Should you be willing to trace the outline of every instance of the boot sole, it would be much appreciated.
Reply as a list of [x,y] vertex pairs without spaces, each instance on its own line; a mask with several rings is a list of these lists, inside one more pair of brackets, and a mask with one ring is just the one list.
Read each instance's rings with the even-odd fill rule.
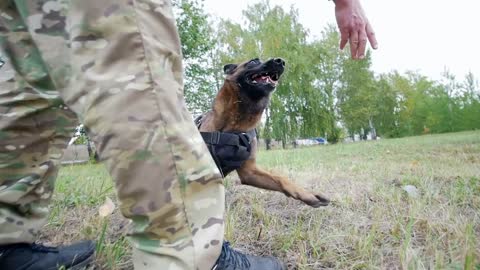
[[95,254],[93,253],[91,256],[80,262],[76,264],[66,268],[68,270],[82,270],[87,269],[88,265],[89,267],[92,262],[93,262],[95,258]]

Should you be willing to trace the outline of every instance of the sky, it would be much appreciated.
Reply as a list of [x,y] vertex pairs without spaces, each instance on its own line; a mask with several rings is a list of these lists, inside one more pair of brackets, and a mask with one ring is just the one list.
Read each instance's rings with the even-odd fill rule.
[[[415,71],[438,81],[446,68],[461,81],[470,70],[476,78],[480,78],[480,13],[480,1],[472,0],[396,0],[362,0],[362,5],[375,31],[379,45],[379,49],[372,52],[372,68],[377,73],[383,73],[395,70],[402,72],[409,71]],[[326,0],[270,0],[271,5],[279,5],[288,10],[292,5],[298,9],[300,22],[309,30],[312,37],[320,37],[322,31],[328,23],[335,23],[334,6],[333,2]],[[216,17],[225,18],[238,22],[242,22],[242,10],[261,0],[205,0],[204,5],[207,12]]]

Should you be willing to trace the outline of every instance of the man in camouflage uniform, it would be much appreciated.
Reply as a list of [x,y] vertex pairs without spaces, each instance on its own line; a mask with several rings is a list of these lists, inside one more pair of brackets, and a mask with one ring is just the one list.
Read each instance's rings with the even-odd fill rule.
[[133,246],[133,259],[135,269],[268,269],[284,269],[276,259],[247,256],[230,249],[223,241],[224,189],[219,172],[209,154],[184,104],[180,44],[169,0],[0,0],[0,49],[7,62],[0,72],[0,269],[54,269],[61,265],[73,269],[85,266],[93,257],[94,243],[87,241],[59,248],[50,248],[33,244],[48,216],[48,208],[63,151],[80,120],[86,126],[115,183],[122,214],[135,222],[129,237]]
[[[223,238],[224,189],[220,173],[214,164],[184,104],[183,92],[181,51],[170,1],[158,0],[132,0],[11,1],[1,0],[0,5],[0,45],[8,60],[0,78],[0,244],[32,243],[48,217],[48,205],[52,195],[62,153],[80,120],[87,127],[116,184],[122,214],[136,223],[130,235],[134,249],[135,269],[210,269],[220,254]],[[81,252],[92,253],[93,244],[86,242],[74,247]]]

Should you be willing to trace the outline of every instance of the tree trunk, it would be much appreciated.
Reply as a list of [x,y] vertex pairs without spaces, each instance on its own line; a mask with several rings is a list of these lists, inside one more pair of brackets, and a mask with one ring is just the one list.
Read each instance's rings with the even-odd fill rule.
[[327,142],[334,144],[338,142],[339,142],[339,135],[337,131],[338,131],[336,127],[335,120],[336,119],[333,119],[330,124],[331,134],[331,136],[328,136],[328,134],[326,131],[324,135]]
[[266,119],[265,127],[264,130],[264,134],[265,140],[266,150],[271,150],[271,134],[270,119],[269,108],[267,107],[265,111]]
[[266,150],[271,150],[271,139],[270,138],[266,138],[265,141],[266,146]]
[[87,136],[87,149],[89,158],[92,158],[94,154],[92,153],[92,149],[90,141]]
[[362,128],[361,127],[360,134],[360,139],[365,141],[367,140],[367,136],[368,132],[366,129]]
[[93,149],[91,143],[90,139],[87,137],[86,136],[87,140],[87,147],[88,155],[90,159],[92,158],[97,162],[99,161],[99,157],[97,152],[96,149]]
[[372,140],[376,140],[377,138],[376,130],[374,126],[372,118],[370,118],[369,121],[369,123],[371,135]]

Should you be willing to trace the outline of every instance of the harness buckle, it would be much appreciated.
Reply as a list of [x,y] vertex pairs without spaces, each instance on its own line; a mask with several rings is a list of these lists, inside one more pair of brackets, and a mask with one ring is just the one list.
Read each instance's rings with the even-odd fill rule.
[[241,138],[241,139],[245,144],[245,146],[247,146],[251,144],[251,139],[249,135],[247,133],[243,132],[241,133],[239,133],[239,135]]
[[219,144],[220,140],[220,132],[216,131],[214,132],[212,132],[211,140],[211,144]]

